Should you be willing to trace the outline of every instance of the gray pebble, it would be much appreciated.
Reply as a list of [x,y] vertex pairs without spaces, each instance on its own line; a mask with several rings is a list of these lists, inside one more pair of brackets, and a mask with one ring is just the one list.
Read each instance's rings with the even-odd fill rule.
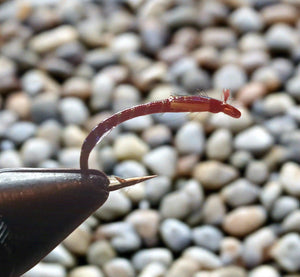
[[149,264],[155,262],[161,263],[162,264],[166,266],[170,266],[170,263],[171,265],[173,259],[172,254],[169,249],[161,248],[153,248],[151,249],[141,250],[135,253],[132,259],[132,261],[133,265],[136,270],[140,271],[144,268]]
[[220,245],[223,238],[223,235],[221,231],[215,227],[209,225],[205,225],[203,226],[194,228],[193,231],[193,240],[196,245],[207,249],[214,252],[218,251],[220,249]]
[[290,233],[280,238],[276,244],[274,246],[271,251],[271,255],[281,267],[282,268],[288,272],[296,272],[300,270],[300,238],[299,234],[295,233]]
[[300,76],[298,75],[291,78],[286,82],[285,87],[287,92],[293,97],[297,100],[299,100],[300,98],[300,92],[299,94],[300,86]]
[[135,276],[135,272],[131,264],[127,259],[121,258],[115,258],[106,263],[104,267],[104,271],[107,276],[108,277],[116,277],[114,276],[123,277],[133,277]]
[[111,65],[116,64],[116,63],[118,59],[117,55],[110,50],[112,49],[106,49],[100,48],[102,49],[95,49],[88,52],[85,57],[85,61],[88,65],[92,66],[95,70],[99,70],[107,66]]
[[282,82],[286,82],[292,75],[294,72],[294,66],[292,62],[288,59],[282,58],[272,59],[272,66],[278,73]]
[[300,223],[299,225],[300,219],[300,210],[298,209],[286,216],[282,223],[282,228],[284,232],[300,232]]
[[276,116],[264,122],[264,125],[269,132],[274,136],[278,138],[280,138],[282,134],[292,132],[297,129],[297,124],[295,120],[292,117],[288,116]]
[[259,153],[267,151],[272,145],[273,145],[274,141],[273,137],[262,127],[257,125],[250,128],[240,133],[235,137],[234,144],[237,149],[241,150],[245,150],[254,153]]
[[21,167],[23,166],[23,162],[20,156],[19,152],[18,152],[14,150],[8,150],[4,151],[1,151],[0,156],[0,168],[16,168]]
[[176,219],[167,219],[162,222],[162,223],[160,227],[160,233],[164,242],[168,247],[170,249],[174,251],[175,252],[179,252],[186,248],[190,243],[191,241],[192,234],[190,229],[189,226],[180,221]]
[[246,52],[249,51],[253,51],[257,50],[260,51],[264,51],[268,48],[267,47],[263,34],[258,33],[254,32],[249,32],[251,33],[247,33],[242,36],[239,41],[239,47],[242,51]]
[[114,175],[119,176],[123,178],[129,178],[134,176],[138,177],[139,176],[145,176],[148,174],[146,168],[140,163],[136,161],[132,160],[128,160],[118,163],[114,168]]
[[174,148],[169,146],[161,146],[149,152],[144,156],[143,161],[145,165],[151,169],[154,173],[158,175],[162,175],[172,177],[176,172],[177,153],[176,152]]
[[279,198],[274,202],[271,212],[271,216],[274,221],[280,221],[282,220],[292,212],[299,208],[299,200],[293,197],[289,196],[283,196]]
[[0,136],[3,137],[6,133],[8,129],[12,124],[16,122],[18,118],[17,117],[16,113],[12,111],[8,110],[3,110],[1,111],[0,112]]
[[161,200],[171,189],[171,181],[169,177],[165,176],[159,176],[157,177],[147,181],[146,182],[145,188],[146,198],[148,200],[154,205],[158,204]]
[[117,160],[115,156],[114,155],[113,150],[111,146],[104,146],[100,148],[98,152],[98,159],[101,169],[105,172],[112,172],[112,171],[114,167],[117,163]]
[[53,148],[50,142],[45,139],[39,138],[31,138],[28,140],[22,145],[21,150],[21,155],[25,166],[28,167],[36,166],[41,162],[48,159],[52,156],[53,152]]
[[128,32],[117,35],[113,38],[110,45],[111,49],[114,53],[120,53],[122,54],[128,52],[137,52],[140,50],[141,46],[141,41],[139,36],[132,32]]
[[59,104],[59,111],[65,124],[75,124],[80,125],[84,123],[88,118],[89,114],[89,112],[85,105],[83,101],[77,98],[72,97],[68,97],[61,100]]
[[237,238],[231,237],[224,237],[220,244],[220,256],[221,260],[225,266],[226,265],[235,264],[241,257],[241,256],[243,249],[242,243]]
[[58,122],[54,120],[47,120],[40,124],[37,131],[37,137],[42,138],[47,140],[54,146],[56,146],[60,144],[62,132],[62,127],[59,122]]
[[231,15],[229,20],[233,27],[242,33],[249,32],[254,32],[259,31],[264,27],[264,23],[262,19],[260,14],[255,10],[249,7],[241,7],[237,9],[236,9]]
[[200,89],[202,90],[206,90],[210,88],[211,87],[211,83],[210,76],[206,71],[202,70],[195,68],[197,69],[192,69],[184,72],[182,76],[181,77],[181,83],[185,91],[192,94],[196,92],[196,91]]
[[102,267],[108,262],[116,257],[116,254],[113,248],[109,242],[105,240],[100,240],[102,241],[97,241],[91,244],[88,250],[87,256],[87,260],[89,264],[94,265],[98,265],[96,266]]
[[237,168],[242,169],[244,169],[247,165],[253,158],[250,152],[244,150],[241,150],[237,151],[232,154],[230,159],[230,163]]
[[204,223],[209,224],[218,225],[223,222],[226,212],[226,208],[225,204],[223,200],[219,194],[213,194],[209,196],[208,196],[203,206],[203,219]]
[[222,190],[222,194],[223,198],[230,206],[235,207],[244,205],[253,204],[257,199],[260,191],[259,188],[246,179],[239,179],[223,188]]
[[279,198],[282,192],[282,187],[280,183],[276,182],[269,182],[263,187],[259,196],[261,202],[267,210],[270,210],[276,200],[277,199]]
[[160,146],[164,144],[169,144],[167,143],[171,142],[172,138],[171,130],[166,126],[162,124],[158,124],[148,128],[142,133],[142,137],[145,142],[153,148]]
[[154,262],[150,263],[146,266],[144,268],[140,274],[139,277],[158,277],[163,276],[165,275],[167,270],[166,266],[158,262]]
[[246,168],[245,176],[249,181],[254,183],[257,184],[261,184],[265,182],[269,176],[269,170],[267,164],[261,161],[260,161],[253,160],[249,162]]
[[21,144],[31,137],[34,136],[35,133],[37,128],[36,125],[30,122],[26,122],[25,121],[21,122],[17,122],[10,126],[10,128],[8,128],[6,136],[7,136],[7,138],[14,142],[16,144]]
[[236,43],[236,35],[233,30],[229,29],[230,28],[214,27],[208,27],[210,28],[205,28],[200,35],[201,41],[204,46],[212,46],[218,48],[226,48],[233,47]]
[[277,94],[272,94],[265,97],[263,101],[263,109],[265,113],[269,116],[272,116],[284,114],[293,106],[295,105],[295,102],[288,94],[284,93],[275,93]]
[[246,83],[247,79],[247,78],[246,74],[242,68],[236,65],[230,64],[229,64],[222,67],[215,72],[213,79],[214,88],[219,89],[227,88],[233,91],[237,91],[239,89]]
[[131,85],[123,84],[119,85],[115,89],[113,97],[113,110],[116,112],[129,108],[136,105],[140,102],[141,98],[140,91],[139,93],[138,89]]
[[62,167],[71,168],[77,168],[79,167],[80,149],[79,147],[73,147],[71,148],[65,148],[60,151],[58,155],[58,160]]
[[43,260],[44,262],[51,263],[57,263],[62,265],[68,268],[76,266],[75,265],[75,259],[69,251],[61,244],[60,244],[49,253]]
[[259,82],[263,84],[267,89],[269,91],[273,91],[278,89],[282,84],[278,71],[273,68],[274,67],[268,66],[263,66],[258,68],[252,73],[251,80],[251,81],[255,82]]
[[202,154],[204,150],[205,139],[204,132],[202,127],[199,123],[195,122],[188,122],[179,129],[175,137],[175,144],[177,149],[180,154],[189,154],[193,153]]

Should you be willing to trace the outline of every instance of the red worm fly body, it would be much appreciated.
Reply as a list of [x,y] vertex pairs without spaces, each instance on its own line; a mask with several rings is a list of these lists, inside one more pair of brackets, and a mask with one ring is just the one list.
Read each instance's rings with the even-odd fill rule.
[[225,89],[223,92],[224,101],[222,101],[212,98],[204,96],[171,96],[167,99],[152,102],[135,106],[136,107],[129,108],[119,112],[104,120],[100,123],[92,130],[83,143],[81,150],[80,163],[81,169],[85,171],[88,170],[88,162],[89,154],[97,143],[113,128],[123,122],[136,117],[155,113],[178,112],[205,112],[217,113],[222,112],[234,118],[239,118],[241,115],[240,111],[227,103],[229,96],[229,90]]

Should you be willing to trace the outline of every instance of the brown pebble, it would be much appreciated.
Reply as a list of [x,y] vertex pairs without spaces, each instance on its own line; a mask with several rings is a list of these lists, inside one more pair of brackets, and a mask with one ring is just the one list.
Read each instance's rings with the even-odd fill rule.
[[248,106],[255,102],[257,100],[262,98],[267,92],[266,86],[262,83],[258,82],[251,82],[242,87],[238,92],[236,96],[236,100],[241,103],[245,106]]
[[62,93],[63,96],[71,96],[78,97],[82,99],[84,99],[88,98],[91,94],[91,84],[87,79],[78,77],[74,77],[70,78],[63,84]]
[[299,13],[297,9],[291,5],[287,4],[277,4],[275,5],[271,5],[264,8],[261,12],[261,14],[263,18],[266,23],[272,25],[270,24],[281,23],[294,24],[296,23],[299,17]]
[[16,92],[18,93],[10,94],[7,98],[5,103],[5,107],[6,109],[14,111],[18,115],[20,119],[28,119],[29,117],[31,106],[31,101],[28,95],[22,92]]

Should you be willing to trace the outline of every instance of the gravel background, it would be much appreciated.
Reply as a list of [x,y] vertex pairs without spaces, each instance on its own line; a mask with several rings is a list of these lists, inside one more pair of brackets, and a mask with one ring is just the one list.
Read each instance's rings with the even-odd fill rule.
[[29,277],[230,277],[255,277],[300,276],[300,165],[300,65],[300,2],[296,0],[226,0],[200,1],[185,0],[132,0],[90,1],[27,0],[0,2],[0,167],[79,167],[80,147],[88,132],[100,121],[115,112],[146,101],[165,98],[172,94],[197,94],[203,90],[210,96],[220,99],[222,88],[231,88],[234,105],[242,111],[241,119],[233,119],[221,114],[167,114],[141,117],[129,121],[114,129],[91,155],[90,166],[124,178],[157,173],[159,177],[126,189],[112,193],[105,204],[38,265],[24,276]]

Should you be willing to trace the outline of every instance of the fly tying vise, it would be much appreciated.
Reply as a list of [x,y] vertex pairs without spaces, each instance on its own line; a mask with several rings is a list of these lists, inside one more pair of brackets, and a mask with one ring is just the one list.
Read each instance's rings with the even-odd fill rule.
[[118,177],[109,177],[104,173],[98,170],[88,168],[88,160],[90,152],[106,133],[119,124],[132,118],[148,114],[170,112],[199,112],[206,111],[214,113],[222,112],[237,119],[241,114],[239,110],[228,104],[229,90],[223,90],[224,102],[209,97],[199,96],[173,96],[166,99],[136,106],[117,113],[106,119],[96,126],[87,137],[82,146],[80,160],[80,169],[36,169],[32,168],[4,169],[0,170],[0,263],[1,277],[18,277],[27,271],[36,264],[63,240],[88,217],[105,203],[111,191],[136,184],[154,177],[156,175],[123,179]]

